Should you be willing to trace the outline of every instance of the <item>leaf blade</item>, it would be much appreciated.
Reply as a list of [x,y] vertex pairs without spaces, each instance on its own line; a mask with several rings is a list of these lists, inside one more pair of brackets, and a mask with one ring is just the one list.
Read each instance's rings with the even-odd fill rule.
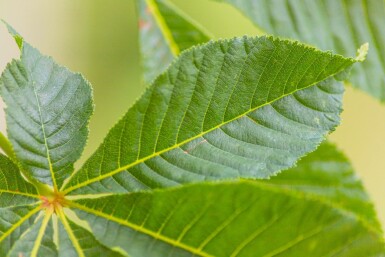
[[88,121],[93,111],[92,92],[89,83],[79,74],[74,74],[67,69],[56,64],[51,58],[44,56],[37,50],[24,41],[21,36],[8,26],[11,33],[16,39],[21,39],[21,59],[12,61],[3,73],[0,80],[0,92],[7,106],[6,111],[7,127],[9,136],[16,154],[23,168],[39,181],[51,185],[57,190],[73,170],[73,164],[80,156],[85,144],[88,133]]
[[330,49],[344,55],[351,55],[355,53],[357,47],[364,42],[369,42],[371,49],[365,62],[353,68],[350,80],[353,86],[362,90],[381,101],[385,101],[385,82],[384,78],[385,70],[385,52],[382,46],[385,42],[385,38],[381,32],[382,26],[385,22],[385,6],[383,0],[343,1],[345,0],[335,1],[331,0],[322,2],[308,1],[304,1],[299,4],[295,1],[288,0],[281,3],[275,1],[255,0],[250,1],[230,0],[215,0],[215,1],[228,3],[238,9],[255,24],[260,27],[268,33],[273,35],[296,39],[318,47],[325,50]]
[[373,204],[364,189],[362,182],[355,174],[351,164],[345,156],[337,148],[337,147],[329,142],[325,142],[314,152],[308,155],[298,162],[297,166],[283,172],[277,176],[263,182],[267,184],[272,184],[277,187],[282,187],[290,190],[303,192],[309,195],[314,195],[319,199],[336,204],[341,208],[354,213],[365,221],[370,226],[375,230],[381,231],[381,226],[379,220],[377,219]]
[[110,249],[99,243],[91,233],[85,229],[68,219],[62,209],[59,213],[60,221],[58,225],[59,233],[59,243],[58,241],[59,249],[59,256],[74,257],[84,257],[101,256],[122,257],[123,255]]
[[47,215],[41,218],[32,226],[19,238],[10,251],[7,256],[11,257],[28,256],[32,257],[41,256],[57,256],[56,247],[51,239],[53,234],[52,223],[50,225],[51,215]]
[[4,257],[8,254],[12,246],[16,243],[13,237],[19,238],[24,232],[28,230],[31,224],[33,224],[38,212],[41,210],[40,206],[37,207],[33,205],[22,205],[24,206],[19,206],[7,208],[0,208],[0,215],[3,221],[0,227],[1,236],[0,237],[0,252]]
[[[26,181],[21,175],[21,173],[17,166],[9,159],[5,155],[0,154],[0,191],[1,195],[6,194],[24,196],[32,198],[39,198],[36,188],[31,184]],[[0,196],[1,202],[0,206],[9,206],[4,203],[5,199]]]
[[[248,182],[241,183],[207,184],[195,185],[169,190],[164,190],[147,193],[135,193],[128,195],[116,195],[103,198],[77,200],[72,206],[79,217],[87,221],[99,241],[110,247],[120,247],[131,256],[149,256],[154,257],[167,255],[176,256],[189,256],[193,254],[200,256],[248,256],[251,252],[255,256],[272,256],[277,253],[295,257],[304,252],[313,256],[326,256],[343,251],[346,256],[356,256],[365,252],[368,257],[384,253],[384,243],[380,234],[367,227],[352,213],[347,213],[335,206],[326,204],[303,194],[298,194],[262,183]],[[103,235],[111,235],[113,231],[120,231],[111,238]],[[357,240],[361,243],[356,246],[349,244]],[[265,244],[269,238],[275,238],[269,244]],[[126,245],[127,239],[134,244]],[[144,235],[133,236],[139,233]],[[136,239],[142,243],[136,243]]]
[[[107,186],[114,175],[127,176],[122,180],[134,184],[133,190],[145,188],[145,179],[134,177],[138,174],[143,174],[148,165],[144,162],[163,154],[170,153],[182,158],[184,153],[188,153],[184,158],[190,158],[187,163],[199,163],[189,157],[191,149],[200,154],[207,150],[206,144],[199,143],[206,140],[204,136],[214,132],[226,125],[235,127],[236,123],[246,115],[280,100],[285,101],[297,101],[298,99],[284,100],[285,96],[291,96],[300,90],[317,84],[332,95],[337,92],[335,97],[325,94],[321,102],[312,105],[312,89],[307,93],[309,109],[316,108],[315,112],[318,120],[309,121],[314,128],[314,139],[311,147],[315,148],[326,133],[336,126],[340,109],[338,97],[342,89],[327,79],[332,77],[356,61],[321,52],[296,43],[264,37],[260,38],[237,38],[227,41],[212,42],[187,51],[162,75],[154,83],[111,131],[102,145],[78,173],[74,175],[65,187],[65,193],[104,179]],[[250,160],[244,160],[236,164],[221,159],[217,164],[206,164],[212,167],[204,175],[210,175],[214,165],[216,169],[228,167],[222,178],[233,178],[239,176],[238,171],[252,177],[267,177],[283,168],[263,169],[267,162],[262,160],[257,166]],[[296,154],[288,158],[288,166],[293,165],[296,159],[308,151],[310,145],[302,145]],[[153,180],[157,188],[160,180],[159,175],[153,174],[148,180]],[[131,190],[128,186],[116,185],[116,189]],[[220,157],[219,154],[209,157],[211,162]],[[106,191],[102,184],[94,192]],[[286,61],[293,53],[299,53],[297,57]],[[259,175],[257,170],[249,170],[258,166],[263,172]],[[322,112],[329,112],[333,117],[328,117]],[[246,139],[248,144],[255,136],[251,135],[251,139]],[[292,63],[299,63],[295,70]],[[116,190],[113,186],[107,190]],[[278,151],[272,153],[273,158]]]
[[161,73],[167,68],[172,61],[181,51],[198,44],[207,42],[211,37],[208,33],[203,31],[198,24],[197,24],[168,1],[164,0],[138,0],[139,26],[140,47],[144,71],[144,80],[145,84],[149,84]]

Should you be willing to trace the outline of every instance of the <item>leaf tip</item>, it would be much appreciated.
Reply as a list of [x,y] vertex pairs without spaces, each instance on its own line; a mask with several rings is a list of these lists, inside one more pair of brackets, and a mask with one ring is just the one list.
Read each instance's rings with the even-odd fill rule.
[[367,42],[363,44],[362,44],[358,50],[357,51],[356,57],[355,59],[360,62],[366,61],[364,60],[366,59],[369,49],[369,43]]
[[1,19],[0,19],[1,21],[6,27],[8,31],[13,37],[20,50],[21,50],[23,46],[23,42],[24,40],[22,36],[8,23],[5,20]]

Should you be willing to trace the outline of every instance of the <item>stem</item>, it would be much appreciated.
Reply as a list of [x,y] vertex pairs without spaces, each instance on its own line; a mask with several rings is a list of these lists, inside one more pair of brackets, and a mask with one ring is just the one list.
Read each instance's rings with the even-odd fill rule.
[[16,160],[16,156],[14,152],[11,144],[9,140],[0,132],[0,147],[8,157],[15,161]]

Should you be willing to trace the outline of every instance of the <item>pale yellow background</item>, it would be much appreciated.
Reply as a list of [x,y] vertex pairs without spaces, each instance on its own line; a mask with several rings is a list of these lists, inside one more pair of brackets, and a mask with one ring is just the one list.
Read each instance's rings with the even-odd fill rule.
[[[91,133],[85,156],[89,155],[99,144],[108,130],[140,94],[144,88],[141,84],[135,11],[133,0],[113,0],[107,1],[95,0],[0,0],[0,18],[4,19],[14,26],[29,42],[38,48],[45,54],[53,56],[56,61],[68,67],[72,70],[81,72],[90,80],[94,87],[96,110],[91,122]],[[345,97],[345,110],[343,114],[343,123],[331,137],[351,160],[374,202],[384,225],[385,223],[385,106],[359,91],[348,88]],[[175,3],[209,29],[216,37],[229,37],[246,34],[253,35],[257,33],[252,24],[230,7],[207,0],[174,0]],[[7,62],[18,55],[17,47],[1,25],[0,28],[0,69],[2,70]],[[5,130],[4,118],[0,118],[1,131]]]

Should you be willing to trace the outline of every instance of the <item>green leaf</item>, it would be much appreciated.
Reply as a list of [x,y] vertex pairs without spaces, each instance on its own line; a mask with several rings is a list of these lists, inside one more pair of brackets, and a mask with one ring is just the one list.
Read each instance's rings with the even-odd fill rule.
[[182,51],[198,44],[206,42],[211,38],[207,32],[177,8],[173,4],[166,0],[138,0],[139,26],[139,30],[141,53],[144,70],[144,80],[145,84],[149,84],[162,72],[167,68],[174,58]]
[[[71,208],[81,220],[71,221],[73,214],[57,210],[58,220],[56,226],[51,223],[51,212],[35,205],[18,207],[0,208],[0,235],[0,256],[61,256],[65,257],[122,256],[145,256],[152,257],[169,255],[181,257],[194,255],[201,256],[247,256],[251,253],[256,256],[279,254],[286,256],[296,256],[304,252],[312,256],[380,256],[385,253],[383,241],[373,213],[366,212],[357,207],[372,209],[359,182],[353,180],[349,163],[332,145],[324,144],[313,153],[299,162],[298,167],[288,171],[275,178],[260,183],[247,181],[236,183],[194,185],[170,190],[115,195],[93,199],[67,200],[66,208]],[[302,181],[289,190],[283,183],[292,177],[302,177]],[[355,188],[343,197],[326,193],[346,190]],[[7,188],[11,188],[16,184],[24,183],[21,177],[16,177]],[[3,227],[14,224],[12,233],[5,235]],[[311,182],[320,186],[320,190],[305,188]],[[336,180],[328,181],[324,172],[335,175]],[[36,220],[36,210],[45,216]],[[354,198],[361,195],[361,204]],[[58,238],[55,242],[55,227]],[[16,173],[11,168],[9,172]],[[304,178],[309,173],[309,179]]]
[[14,154],[12,146],[7,137],[3,135],[4,134],[0,132],[0,146],[4,153],[10,158],[14,160],[16,160],[15,154]]
[[77,246],[80,246],[80,251],[85,255],[72,254],[71,251],[74,247],[69,239],[69,236],[63,226],[61,221],[59,221],[59,245],[54,244],[54,236],[52,220],[52,210],[45,210],[44,204],[41,200],[46,198],[38,195],[36,190],[32,185],[25,181],[16,165],[5,156],[0,155],[0,256],[26,256],[30,257],[41,256],[61,256],[65,257],[76,256],[95,256],[95,253],[102,254],[101,256],[122,256],[122,255],[107,248],[99,243],[94,239],[93,235],[81,228],[71,222],[67,222],[64,216],[62,217],[70,229],[70,233],[76,238]]
[[41,218],[35,223],[17,240],[15,244],[7,255],[7,257],[15,257],[26,256],[30,257],[45,256],[58,256],[56,247],[52,239],[53,237],[53,229],[51,219],[51,215],[48,215],[43,218]]
[[328,202],[335,204],[348,211],[353,212],[364,220],[375,230],[381,231],[381,226],[376,216],[374,207],[365,191],[361,182],[355,174],[351,165],[347,159],[333,144],[327,142],[320,145],[316,151],[310,154],[299,161],[297,166],[285,171],[265,182],[266,183],[292,191],[299,191],[311,195]]
[[4,207],[0,208],[0,216],[1,220],[0,225],[0,256],[6,256],[11,251],[12,247],[22,236],[34,223],[39,211],[40,211],[40,206],[36,205],[26,205],[22,205],[14,207]]
[[224,41],[211,42],[184,52],[150,87],[110,132],[103,143],[95,153],[71,179],[65,188],[65,193],[78,194],[101,192],[122,192],[172,186],[196,181],[226,179],[243,177],[256,178],[267,178],[281,170],[291,167],[299,157],[315,149],[326,135],[338,124],[343,87],[331,78],[352,65],[356,60],[318,51],[295,42],[284,41],[268,37],[254,38],[245,37]]
[[40,208],[39,203],[40,205],[39,197],[35,188],[23,179],[16,165],[6,157],[0,154],[0,256],[6,256],[13,245],[24,232],[30,228],[34,221]]
[[[11,62],[1,78],[1,91],[8,105],[7,118],[9,133],[21,168],[28,170],[27,176],[52,185],[55,191],[39,191],[23,177],[24,171],[5,156],[0,155],[0,256],[91,257],[99,256],[134,257],[179,256],[297,256],[305,252],[312,256],[381,256],[385,254],[383,238],[371,205],[360,183],[354,180],[348,161],[331,145],[325,144],[316,152],[303,159],[296,168],[286,171],[290,175],[260,182],[246,181],[218,184],[209,183],[147,192],[119,194],[114,193],[166,187],[199,181],[246,177],[267,178],[293,165],[299,157],[314,150],[325,136],[339,123],[343,86],[334,80],[343,78],[352,64],[363,60],[364,52],[354,59],[322,52],[297,43],[268,37],[235,39],[208,43],[184,52],[147,90],[109,134],[101,147],[78,173],[73,173],[63,191],[59,188],[72,171],[74,162],[84,146],[89,115],[92,111],[91,89],[83,79],[56,65],[51,59],[41,55],[10,28],[22,50],[21,60]],[[57,156],[50,137],[46,137],[48,131],[74,137],[69,139],[71,150],[64,148],[72,157],[66,160],[70,168],[61,174],[56,166]],[[66,78],[71,81],[74,77],[79,78],[79,87],[84,87],[75,99],[71,99],[77,88],[58,82]],[[37,166],[36,149],[41,150],[48,166]],[[303,176],[302,180],[288,189],[284,182]],[[325,172],[335,173],[339,183],[333,184]],[[65,104],[51,100],[56,97],[66,100]],[[56,104],[41,108],[46,100]],[[74,138],[79,141],[80,147],[72,144]],[[319,188],[311,187],[315,179]],[[55,72],[47,72],[49,64]],[[58,118],[52,118],[55,111]]]
[[148,193],[134,193],[123,195],[114,195],[96,199],[86,199],[78,200],[71,204],[79,218],[86,220],[98,240],[109,247],[120,247],[131,257],[142,256],[156,257],[167,256],[219,256],[298,256],[304,253],[308,256],[381,256],[385,254],[382,236],[370,227],[355,214],[302,193],[293,192],[279,186],[253,182],[239,182],[241,183],[206,184],[187,186],[175,189]]
[[[34,198],[38,198],[37,192],[34,186],[29,183],[25,181],[16,165],[4,155],[0,154],[0,207],[4,207],[9,206],[12,204],[18,204],[17,198],[24,199],[30,199],[33,203]],[[12,202],[6,201],[7,196],[8,197],[12,198]]]
[[[80,156],[85,145],[88,133],[88,122],[93,110],[91,85],[80,74],[76,74],[63,67],[58,65],[49,57],[41,55],[39,51],[23,41],[21,48],[21,60],[14,60],[8,64],[0,79],[0,92],[7,106],[6,111],[7,129],[10,140],[23,169],[39,181],[52,186],[57,191],[64,181],[74,170],[73,164]],[[23,39],[10,27],[10,31],[17,40]]]
[[217,0],[215,1],[225,2],[233,5],[253,21],[256,25],[264,30],[268,33],[273,35],[295,39],[318,47],[325,50],[332,50],[340,54],[347,56],[354,54],[358,46],[365,42],[369,42],[370,48],[367,60],[363,63],[354,67],[352,73],[350,80],[354,86],[368,93],[381,101],[385,101],[385,47],[385,33],[383,33],[383,27],[385,23],[385,5],[383,0],[350,0],[303,1],[289,0],[282,1],[262,0]]
[[58,245],[59,251],[59,256],[68,257],[74,257],[97,256],[120,257],[125,256],[108,248],[98,242],[92,234],[92,233],[83,228],[71,221],[66,218],[64,213],[61,213],[60,216],[61,220],[58,225],[58,233],[59,241]]

